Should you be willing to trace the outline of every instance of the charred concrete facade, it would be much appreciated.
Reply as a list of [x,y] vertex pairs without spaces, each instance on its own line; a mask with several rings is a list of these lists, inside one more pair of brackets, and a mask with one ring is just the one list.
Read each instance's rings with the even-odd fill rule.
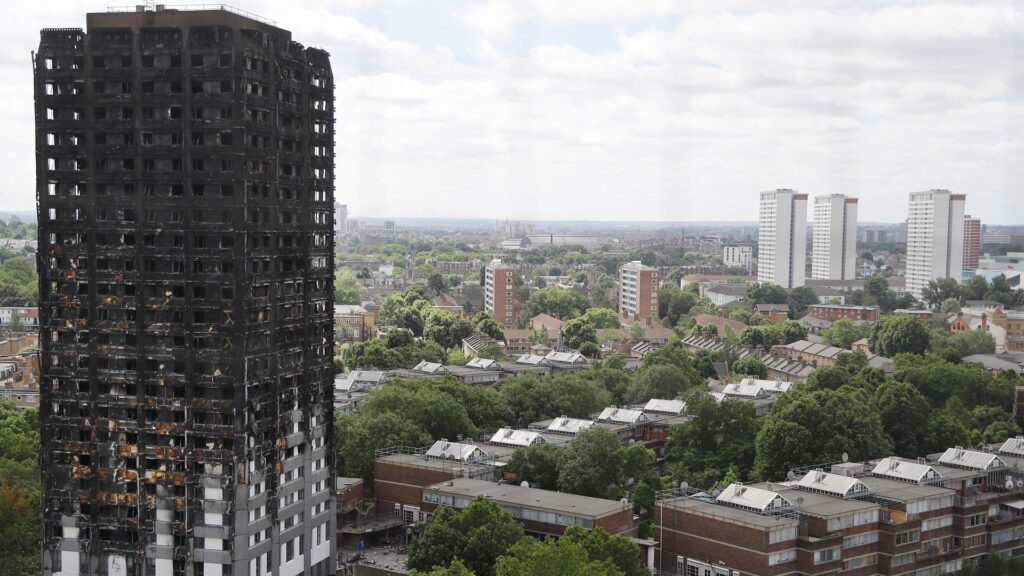
[[86,29],[43,29],[35,66],[41,330],[42,455],[44,527],[43,572],[48,575],[334,575],[335,515],[332,400],[333,268],[333,80],[328,53],[292,42],[290,33],[251,16],[220,10],[89,13]]

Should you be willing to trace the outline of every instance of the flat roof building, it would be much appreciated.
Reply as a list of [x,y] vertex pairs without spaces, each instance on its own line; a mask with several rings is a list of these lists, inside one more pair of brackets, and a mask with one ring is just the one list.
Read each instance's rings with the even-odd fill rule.
[[294,42],[290,32],[254,15],[225,8],[171,9],[147,3],[133,10],[86,14],[86,28],[43,29],[34,59],[39,250],[50,264],[40,267],[41,367],[42,574],[48,575],[324,575],[336,573],[333,423],[334,83],[329,53]]
[[854,279],[856,275],[856,236],[858,199],[838,194],[814,197],[814,214],[812,260],[812,277],[816,279]]
[[620,267],[619,272],[619,298],[618,305],[620,316],[630,322],[638,322],[649,325],[654,323],[658,318],[658,303],[660,283],[660,274],[657,268],[645,265],[638,261],[633,261]]
[[449,506],[458,509],[464,508],[478,497],[486,498],[508,511],[523,524],[526,532],[540,536],[561,536],[568,526],[577,526],[587,529],[603,528],[608,534],[636,537],[638,529],[638,521],[634,516],[632,502],[608,500],[540,489],[512,484],[491,482],[467,478],[455,478],[424,487],[422,491],[422,510],[429,513],[441,506]]
[[795,288],[803,285],[805,279],[807,210],[807,195],[786,188],[760,193],[758,256],[758,282],[776,284],[786,288]]
[[951,278],[962,283],[965,239],[964,235],[966,194],[953,194],[949,189],[910,193],[907,246],[906,281],[907,291],[920,300],[922,290],[932,279]]
[[485,311],[492,315],[499,324],[506,327],[512,325],[516,315],[515,288],[515,270],[511,265],[504,263],[499,259],[494,259],[485,268],[485,294],[484,305]]

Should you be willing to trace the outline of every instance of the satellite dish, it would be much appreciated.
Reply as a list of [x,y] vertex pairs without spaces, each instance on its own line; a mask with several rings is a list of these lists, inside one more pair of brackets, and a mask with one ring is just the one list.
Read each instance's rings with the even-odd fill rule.
[[1014,487],[1015,483],[1014,483],[1013,479],[1008,477],[1005,483],[1005,488],[1008,490],[1012,490]]
[[688,482],[684,481],[679,484],[679,488],[685,496],[686,492],[687,493],[689,486]]
[[530,487],[529,482],[524,480],[520,484],[521,487],[528,488]]
[[787,479],[790,480],[795,480],[796,476],[795,472],[791,470],[787,473]]
[[1016,486],[1019,488],[1024,488],[1024,479],[1018,479],[1016,483]]
[[796,500],[797,505],[801,505],[804,503],[804,499],[801,495],[801,497],[798,497]]
[[844,452],[841,457],[843,462],[848,462],[849,460],[849,456],[847,452]]

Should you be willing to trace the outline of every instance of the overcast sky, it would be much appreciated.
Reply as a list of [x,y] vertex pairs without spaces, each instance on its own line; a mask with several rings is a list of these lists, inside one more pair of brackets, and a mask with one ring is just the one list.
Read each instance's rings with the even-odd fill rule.
[[[955,4],[931,2],[765,0],[324,0],[237,2],[239,6],[276,21],[302,43],[331,51],[337,90],[337,200],[349,205],[350,215],[622,220],[756,220],[758,191],[787,186],[812,195],[838,193],[860,196],[860,221],[902,221],[910,191],[942,187],[967,195],[967,210],[991,225],[1024,222],[1024,2]],[[85,12],[105,10],[108,1],[45,0],[20,4],[0,21],[0,88],[7,102],[0,109],[0,161],[7,172],[0,196],[1,209],[34,209],[34,143],[30,55],[42,27],[85,27]]]

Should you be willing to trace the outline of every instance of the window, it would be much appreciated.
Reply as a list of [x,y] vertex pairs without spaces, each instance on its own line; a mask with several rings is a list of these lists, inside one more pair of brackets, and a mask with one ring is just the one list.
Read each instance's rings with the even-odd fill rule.
[[891,562],[892,567],[900,566],[913,563],[915,560],[915,553],[914,552],[893,556]]
[[795,525],[791,527],[770,529],[769,534],[769,543],[774,544],[780,542],[792,540],[796,539],[797,535],[797,529]]
[[858,534],[844,538],[842,546],[844,548],[850,548],[864,545],[874,543],[878,541],[878,532],[867,532],[869,533]]
[[814,564],[818,564],[835,561],[840,559],[840,548],[836,547],[822,550],[816,552],[814,558]]
[[919,532],[916,530],[913,531],[904,532],[896,535],[896,545],[903,545],[919,541]]
[[769,554],[768,564],[772,566],[796,560],[797,554],[796,548],[780,552]]
[[983,513],[970,516],[967,519],[967,527],[973,527],[986,524],[987,522],[987,513]]
[[952,525],[952,516],[950,515],[921,521],[921,531],[927,531],[947,527]]

